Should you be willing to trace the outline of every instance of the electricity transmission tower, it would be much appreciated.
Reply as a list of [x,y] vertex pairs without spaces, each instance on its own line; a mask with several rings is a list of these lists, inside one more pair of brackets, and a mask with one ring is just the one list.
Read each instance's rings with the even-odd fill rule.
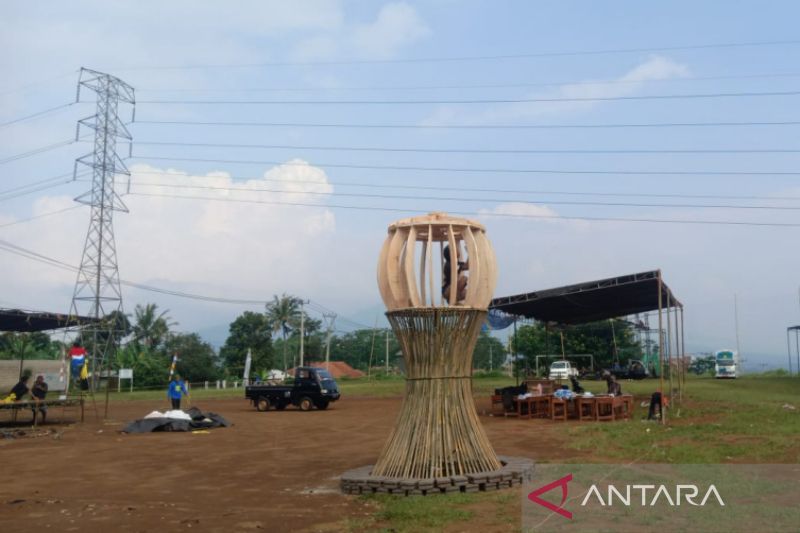
[[70,315],[90,317],[96,319],[92,326],[81,331],[81,336],[85,346],[91,342],[90,359],[90,369],[94,377],[93,384],[98,385],[97,377],[114,342],[116,319],[99,321],[113,312],[122,313],[122,300],[113,225],[113,213],[117,211],[128,212],[114,185],[117,175],[131,176],[117,152],[117,139],[131,141],[132,137],[119,117],[119,103],[125,103],[135,105],[134,88],[114,76],[88,69],[82,67],[78,82],[76,101],[80,100],[81,89],[86,88],[96,93],[96,112],[92,116],[79,120],[76,129],[76,141],[80,138],[82,127],[94,130],[94,151],[77,159],[75,163],[75,179],[77,179],[79,165],[88,167],[92,176],[92,189],[77,197],[75,201],[91,206],[90,221],[71,303]]

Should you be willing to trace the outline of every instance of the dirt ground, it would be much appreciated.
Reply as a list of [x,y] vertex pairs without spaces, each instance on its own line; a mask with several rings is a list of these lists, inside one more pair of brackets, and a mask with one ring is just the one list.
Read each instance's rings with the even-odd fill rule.
[[[78,531],[178,531],[191,529],[205,531],[340,531],[346,518],[358,519],[374,512],[368,501],[338,493],[338,476],[346,470],[374,462],[393,425],[401,398],[357,398],[340,400],[327,411],[300,412],[294,409],[261,413],[241,399],[202,400],[196,407],[224,415],[234,426],[197,433],[160,433],[129,435],[118,433],[125,423],[165,406],[153,401],[135,401],[113,404],[111,414],[115,422],[95,420],[94,412],[87,408],[87,422],[69,426],[55,424],[44,427],[56,432],[33,438],[0,439],[0,530],[20,531],[35,525],[37,530]],[[480,417],[498,454],[546,458],[550,461],[581,458],[580,453],[562,447],[561,425],[538,421],[485,417]],[[478,402],[478,413],[488,411],[488,402]],[[52,418],[57,419],[60,410],[53,408]]]

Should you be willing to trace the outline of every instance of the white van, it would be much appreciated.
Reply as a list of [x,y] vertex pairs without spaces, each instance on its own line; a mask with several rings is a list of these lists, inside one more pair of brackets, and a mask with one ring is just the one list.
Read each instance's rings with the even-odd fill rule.
[[549,371],[549,379],[567,379],[571,377],[578,377],[578,372],[577,368],[573,367],[569,361],[561,360],[562,361],[557,361],[551,364]]

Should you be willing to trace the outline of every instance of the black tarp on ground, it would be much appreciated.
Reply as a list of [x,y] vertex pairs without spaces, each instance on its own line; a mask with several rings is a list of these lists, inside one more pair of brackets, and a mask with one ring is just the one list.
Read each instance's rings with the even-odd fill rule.
[[193,407],[185,411],[192,419],[191,421],[164,417],[158,418],[145,418],[134,421],[128,424],[122,431],[124,433],[144,433],[162,431],[176,431],[180,432],[191,431],[199,429],[210,429],[220,427],[227,427],[231,425],[225,418],[218,414],[211,412],[204,413],[195,407]]
[[658,310],[659,306],[659,281],[661,288],[661,308],[682,306],[661,278],[661,272],[657,270],[538,291],[493,299],[489,309],[496,309],[508,314],[532,318],[544,322],[552,322],[564,324],[578,324]]

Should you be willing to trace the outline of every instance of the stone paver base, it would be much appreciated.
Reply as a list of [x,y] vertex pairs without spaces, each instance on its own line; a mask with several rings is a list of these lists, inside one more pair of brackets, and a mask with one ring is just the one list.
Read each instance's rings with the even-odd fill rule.
[[466,493],[504,489],[519,485],[531,479],[534,471],[534,460],[519,457],[497,456],[503,466],[497,470],[472,474],[429,479],[409,479],[372,476],[371,472],[374,465],[369,465],[344,472],[341,477],[341,490],[347,494],[364,494],[381,493],[403,495],[425,495],[458,492]]

